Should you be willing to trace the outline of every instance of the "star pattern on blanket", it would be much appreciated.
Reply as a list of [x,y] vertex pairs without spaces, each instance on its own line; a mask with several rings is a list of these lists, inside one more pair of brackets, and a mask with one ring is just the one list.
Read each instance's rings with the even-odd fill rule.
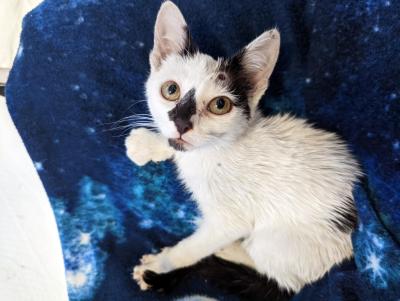
[[51,199],[64,248],[63,248],[66,272],[66,277],[70,299],[73,300],[84,300],[90,298],[94,293],[96,288],[101,282],[104,277],[104,265],[108,257],[107,253],[99,246],[107,235],[112,235],[116,238],[118,243],[123,242],[125,229],[122,223],[121,214],[115,205],[112,195],[106,185],[99,183],[88,177],[84,177],[79,183],[79,195],[72,214],[67,208],[65,200],[57,198]]

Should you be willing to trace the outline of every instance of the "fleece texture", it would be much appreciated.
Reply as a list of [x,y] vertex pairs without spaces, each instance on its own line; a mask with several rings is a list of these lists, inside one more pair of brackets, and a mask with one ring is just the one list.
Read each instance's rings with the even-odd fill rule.
[[[140,292],[129,273],[142,254],[176,242],[194,230],[193,220],[197,214],[194,204],[180,186],[172,163],[149,164],[140,169],[125,157],[124,139],[128,132],[127,122],[116,122],[129,115],[146,112],[143,84],[149,72],[148,55],[152,46],[153,28],[160,1],[136,0],[47,0],[25,17],[20,45],[6,89],[8,107],[46,189],[55,213],[63,248],[70,300],[170,300],[177,296],[198,293],[221,300],[235,300],[234,296],[224,295],[200,279],[193,279],[177,288],[173,296]],[[201,50],[216,57],[231,55],[268,28],[278,27],[282,38],[281,53],[268,90],[261,104],[266,115],[284,112],[307,118],[322,128],[337,132],[348,142],[363,167],[365,179],[354,192],[360,221],[353,237],[355,258],[335,268],[320,281],[303,289],[293,300],[326,300],[333,301],[356,300],[398,300],[400,296],[400,23],[400,2],[389,0],[338,1],[334,0],[200,1],[175,1],[181,9]]]

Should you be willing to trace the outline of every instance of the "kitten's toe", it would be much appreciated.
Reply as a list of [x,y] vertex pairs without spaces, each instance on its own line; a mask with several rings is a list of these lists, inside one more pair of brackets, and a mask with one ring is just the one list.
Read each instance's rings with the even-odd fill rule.
[[147,284],[144,279],[145,271],[146,273],[145,267],[141,265],[142,266],[138,266],[134,267],[132,275],[133,278],[136,282],[140,288],[140,289],[144,291],[150,289],[150,285]]
[[156,259],[156,255],[152,254],[146,254],[141,257],[140,262],[142,264],[148,264],[155,261]]
[[141,273],[140,268],[140,266],[135,266],[133,270],[132,275],[133,280],[139,280],[140,278]]

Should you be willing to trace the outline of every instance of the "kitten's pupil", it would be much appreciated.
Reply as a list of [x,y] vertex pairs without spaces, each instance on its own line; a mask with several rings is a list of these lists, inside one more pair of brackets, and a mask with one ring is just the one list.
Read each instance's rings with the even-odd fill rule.
[[171,84],[168,88],[168,93],[171,95],[175,94],[177,90],[177,86],[175,84]]
[[231,108],[232,108],[232,104],[230,99],[224,96],[218,96],[211,100],[207,107],[207,110],[214,114],[219,115],[223,115],[230,112]]
[[218,98],[216,102],[216,105],[219,110],[223,109],[225,106],[225,100],[222,98]]

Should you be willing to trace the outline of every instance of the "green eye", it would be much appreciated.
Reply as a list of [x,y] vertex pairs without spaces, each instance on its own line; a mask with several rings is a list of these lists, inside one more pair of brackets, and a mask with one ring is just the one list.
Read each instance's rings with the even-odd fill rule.
[[180,95],[180,90],[179,86],[176,82],[172,81],[166,81],[161,87],[161,93],[163,97],[167,100],[171,101],[175,101],[179,99]]
[[232,108],[233,105],[231,100],[228,98],[224,96],[220,96],[211,100],[208,105],[207,108],[211,113],[218,115],[223,115],[230,112]]

